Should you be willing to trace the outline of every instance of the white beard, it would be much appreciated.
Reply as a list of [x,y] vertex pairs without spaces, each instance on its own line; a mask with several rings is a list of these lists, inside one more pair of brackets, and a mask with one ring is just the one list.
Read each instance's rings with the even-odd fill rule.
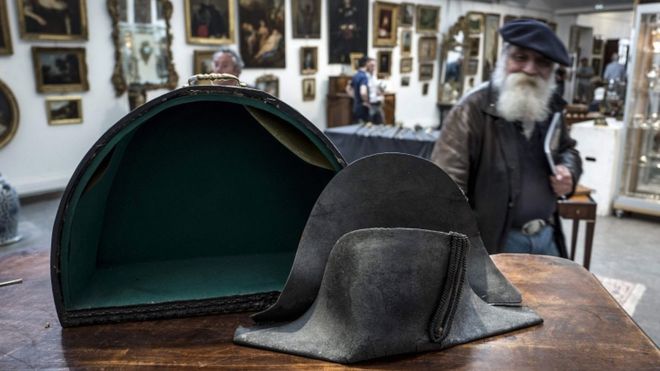
[[506,121],[534,122],[546,120],[550,112],[548,105],[556,86],[553,73],[547,81],[539,76],[529,76],[522,72],[506,74],[503,68],[499,69],[499,63],[493,79],[495,85],[499,90],[499,96],[496,106],[498,112]]

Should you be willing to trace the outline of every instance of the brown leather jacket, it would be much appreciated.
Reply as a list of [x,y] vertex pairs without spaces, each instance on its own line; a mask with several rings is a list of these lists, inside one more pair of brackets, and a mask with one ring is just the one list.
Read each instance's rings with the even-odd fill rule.
[[[464,97],[452,109],[443,123],[440,137],[436,143],[432,154],[431,160],[445,170],[464,191],[475,213],[485,247],[491,253],[499,253],[511,224],[511,211],[518,199],[521,187],[519,154],[515,145],[517,130],[513,124],[500,117],[496,111],[497,92],[489,83]],[[575,148],[576,142],[568,134],[566,125],[562,124],[562,129],[558,147],[553,157],[556,163],[565,165],[571,171],[574,187],[577,185],[582,169],[579,153]],[[559,216],[555,215],[555,238],[561,255],[567,257]],[[550,106],[552,112],[561,111],[566,103],[558,96],[554,96]],[[547,132],[549,125],[550,117],[545,123],[536,123]]]

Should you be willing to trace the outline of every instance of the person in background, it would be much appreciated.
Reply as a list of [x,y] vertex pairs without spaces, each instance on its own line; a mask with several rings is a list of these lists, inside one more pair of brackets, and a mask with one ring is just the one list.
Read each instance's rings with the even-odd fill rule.
[[434,147],[431,160],[445,170],[464,191],[475,214],[484,244],[489,253],[528,253],[567,256],[556,207],[556,198],[571,195],[582,171],[580,155],[564,124],[550,134],[557,138],[553,153],[555,168],[554,173],[544,153],[544,143],[554,113],[561,112],[566,104],[555,92],[555,64],[569,65],[569,58],[565,46],[548,26],[536,20],[520,19],[505,24],[499,31],[505,43],[490,82],[483,84],[465,96],[453,107],[443,125],[440,137]]
[[365,123],[370,121],[369,75],[374,73],[375,67],[375,59],[364,55],[358,62],[358,70],[351,80],[350,84],[346,88],[346,92],[353,97],[353,108],[352,113],[354,122]]
[[612,81],[616,82],[625,80],[625,66],[618,62],[620,56],[616,53],[613,53],[611,59],[611,61],[606,67],[603,74],[603,77],[606,83]]
[[233,50],[229,48],[224,47],[214,53],[213,58],[214,73],[226,73],[231,74],[239,78],[244,65],[243,61],[239,54]]
[[595,74],[593,68],[589,64],[589,59],[585,57],[580,59],[580,66],[576,69],[577,87],[576,98],[578,102],[588,104],[591,102],[593,95],[593,88],[591,82],[592,76],[593,78]]
[[556,86],[555,91],[559,96],[563,97],[565,91],[566,69],[562,66],[560,66],[556,69],[555,74],[555,78]]

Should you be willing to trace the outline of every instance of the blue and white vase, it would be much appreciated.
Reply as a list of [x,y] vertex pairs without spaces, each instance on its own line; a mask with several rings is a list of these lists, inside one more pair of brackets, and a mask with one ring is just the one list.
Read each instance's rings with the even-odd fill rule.
[[0,246],[16,242],[22,238],[18,233],[18,221],[20,210],[19,198],[15,189],[0,175]]

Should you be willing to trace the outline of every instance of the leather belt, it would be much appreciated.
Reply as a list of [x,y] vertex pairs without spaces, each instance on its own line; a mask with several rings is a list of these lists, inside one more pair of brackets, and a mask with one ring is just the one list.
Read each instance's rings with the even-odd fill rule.
[[525,235],[534,235],[540,232],[547,224],[546,220],[540,219],[535,219],[530,221],[529,221],[522,226],[521,228],[521,232]]

